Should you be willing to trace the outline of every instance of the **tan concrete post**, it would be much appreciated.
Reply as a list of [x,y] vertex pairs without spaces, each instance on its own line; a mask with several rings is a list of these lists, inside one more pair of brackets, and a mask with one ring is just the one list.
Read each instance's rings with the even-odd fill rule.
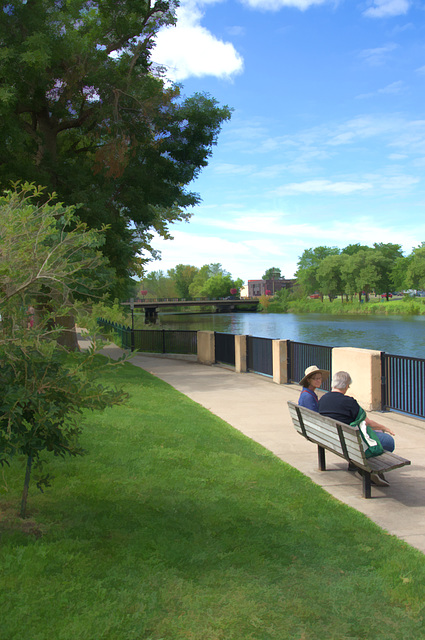
[[278,384],[286,384],[288,381],[287,369],[288,357],[288,341],[276,339],[272,341],[272,355],[273,377],[273,381]]
[[214,331],[197,331],[197,361],[202,364],[211,365],[215,363],[215,338]]
[[381,410],[381,351],[347,347],[340,348],[333,348],[332,353],[332,369],[333,373],[343,370],[349,373],[352,379],[352,384],[348,390],[347,395],[353,396],[364,410]]
[[247,372],[247,335],[235,335],[235,372],[240,373]]

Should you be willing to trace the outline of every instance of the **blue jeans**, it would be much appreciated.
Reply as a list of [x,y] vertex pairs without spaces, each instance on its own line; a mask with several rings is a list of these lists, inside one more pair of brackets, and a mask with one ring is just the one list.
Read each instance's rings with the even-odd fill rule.
[[384,450],[386,451],[393,452],[395,448],[395,442],[393,437],[389,434],[385,432],[379,431],[375,431],[376,434],[382,445]]

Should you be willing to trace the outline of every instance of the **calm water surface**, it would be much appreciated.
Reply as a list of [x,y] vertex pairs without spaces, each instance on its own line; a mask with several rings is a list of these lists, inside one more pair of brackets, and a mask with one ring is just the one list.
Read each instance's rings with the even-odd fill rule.
[[155,328],[189,330],[213,330],[219,332],[250,335],[258,337],[268,337],[331,346],[347,346],[381,350],[393,354],[425,358],[425,316],[387,316],[383,317],[369,316],[338,316],[318,314],[269,314],[247,313],[211,314],[168,314],[162,313]]

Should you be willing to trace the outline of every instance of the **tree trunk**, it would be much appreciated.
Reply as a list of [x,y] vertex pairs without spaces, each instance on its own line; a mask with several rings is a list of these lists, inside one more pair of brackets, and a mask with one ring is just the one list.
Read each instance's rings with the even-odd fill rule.
[[32,456],[29,455],[27,458],[26,470],[25,475],[24,486],[22,495],[21,506],[19,515],[22,519],[26,517],[26,511],[28,495],[30,480],[31,474],[32,460]]
[[58,325],[59,324],[64,327],[64,329],[59,336],[57,342],[61,345],[65,347],[69,351],[79,351],[79,347],[75,325],[75,320],[72,315],[69,315],[57,318]]

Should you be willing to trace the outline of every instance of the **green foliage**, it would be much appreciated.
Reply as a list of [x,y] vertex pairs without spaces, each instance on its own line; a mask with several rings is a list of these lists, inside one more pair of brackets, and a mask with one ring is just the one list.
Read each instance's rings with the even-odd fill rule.
[[335,247],[318,246],[314,248],[306,249],[303,253],[298,262],[298,269],[295,275],[305,295],[311,294],[317,291],[319,284],[317,278],[317,270],[322,260],[329,255],[335,255],[339,253],[339,250]]
[[425,289],[425,243],[423,242],[418,247],[414,248],[406,267],[405,282],[407,288],[421,289]]
[[[358,243],[349,245],[340,251],[334,247],[320,247],[305,250],[298,262],[298,269],[296,276],[305,296],[319,291],[322,296],[327,295],[330,300],[337,295],[353,296],[357,294],[360,300],[363,292],[367,299],[372,291],[388,293],[397,288],[404,288],[406,281],[406,267],[412,262],[403,257],[400,245],[389,243],[374,243],[373,248]],[[412,273],[411,281],[418,281]],[[425,276],[423,280],[425,287]]]
[[264,280],[273,280],[283,278],[280,268],[272,267],[268,269],[267,269],[263,275],[262,278]]
[[195,275],[192,282],[189,287],[189,291],[192,298],[203,297],[208,295],[205,291],[205,286],[208,280],[216,275],[226,276],[231,274],[221,267],[223,266],[219,263],[212,263],[203,265]]
[[190,289],[191,285],[199,271],[198,268],[191,265],[178,264],[177,266],[167,271],[168,275],[174,283],[178,297],[188,300],[191,300]]
[[[156,271],[153,271],[145,275],[140,282],[137,297],[146,298],[177,298],[178,294],[175,282],[171,277],[160,270]],[[146,294],[142,294],[142,291],[146,291]]]
[[293,296],[286,303],[282,303],[272,301],[268,308],[268,312],[277,313],[319,313],[337,315],[425,315],[425,299],[415,299],[409,298],[401,300],[393,300],[389,303],[386,303],[385,299],[374,300],[360,303],[357,299],[341,301],[341,299],[337,299],[332,302],[325,299],[322,303],[321,299],[297,298]]
[[67,206],[82,203],[79,216],[92,228],[108,225],[102,250],[116,271],[115,294],[126,295],[129,276],[142,273],[143,265],[154,251],[149,247],[154,231],[169,238],[169,225],[178,220],[188,220],[187,208],[199,203],[199,195],[188,190],[188,186],[207,164],[222,124],[230,118],[230,110],[208,95],[198,94],[185,98],[180,96],[180,88],[164,81],[164,70],[155,66],[150,57],[155,35],[162,26],[174,24],[176,4],[173,0],[152,3],[123,0],[116,2],[73,0],[65,2],[10,0],[0,12],[0,173],[0,189],[8,187],[11,181],[21,180],[45,184],[49,191],[56,191]]
[[205,283],[202,289],[201,294],[203,296],[205,296],[211,299],[216,299],[229,296],[230,294],[230,289],[234,288],[238,288],[237,284],[232,278],[230,274],[222,275],[224,274],[220,273],[210,277]]
[[[96,342],[87,354],[70,354],[63,346],[63,335],[69,325],[68,318],[74,314],[88,312],[92,297],[99,299],[99,292],[105,287],[108,274],[103,257],[97,248],[102,245],[103,233],[88,229],[75,215],[75,208],[52,203],[50,199],[42,206],[32,203],[39,200],[41,189],[27,184],[19,189],[7,192],[0,200],[0,307],[2,318],[0,341],[0,384],[2,391],[0,406],[0,464],[4,464],[18,454],[26,457],[26,470],[20,516],[25,517],[29,483],[33,464],[40,471],[44,462],[43,453],[59,456],[82,454],[78,440],[81,430],[80,414],[83,408],[101,409],[123,401],[125,394],[105,388],[94,381]],[[38,486],[49,483],[49,476],[39,476]]]

